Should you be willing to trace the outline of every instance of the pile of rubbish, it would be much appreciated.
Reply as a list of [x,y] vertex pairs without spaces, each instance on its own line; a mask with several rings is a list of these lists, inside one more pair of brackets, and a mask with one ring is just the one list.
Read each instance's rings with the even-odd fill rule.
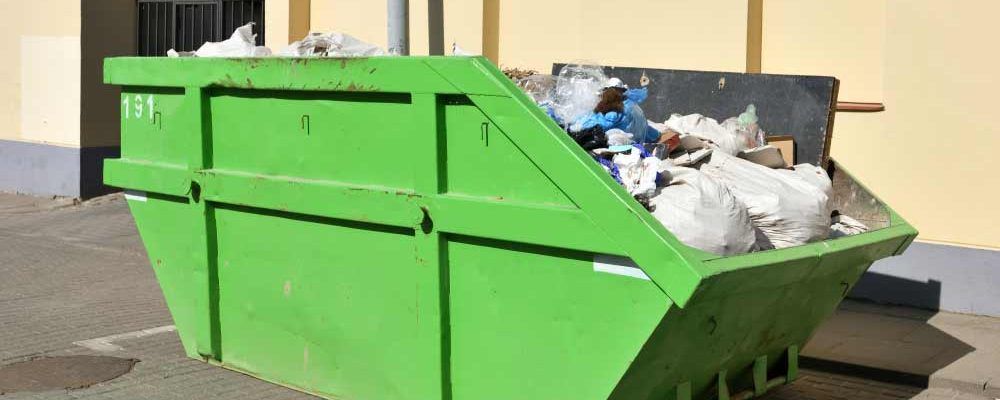
[[311,33],[301,40],[293,43],[275,55],[269,48],[256,45],[256,36],[253,32],[253,23],[249,23],[236,29],[230,38],[220,42],[207,42],[193,52],[178,52],[172,49],[167,52],[169,57],[265,57],[273,56],[286,57],[364,57],[389,55],[386,51],[379,47],[365,42],[350,35],[339,33]]
[[866,232],[868,228],[859,222],[834,210],[832,204],[832,183],[825,170],[811,164],[791,165],[778,147],[769,144],[753,103],[741,114],[721,122],[699,114],[673,115],[661,123],[648,120],[641,107],[647,96],[647,88],[630,88],[617,78],[605,76],[603,67],[578,63],[564,66],[557,76],[535,74],[516,80],[517,85],[526,93],[643,206],[683,243],[702,250],[725,256],[783,248]]

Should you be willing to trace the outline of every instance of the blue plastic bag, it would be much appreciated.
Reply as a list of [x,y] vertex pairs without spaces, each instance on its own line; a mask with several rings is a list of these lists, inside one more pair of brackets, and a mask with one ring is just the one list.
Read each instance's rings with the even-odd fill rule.
[[639,104],[649,96],[646,88],[630,89],[625,92],[624,112],[620,113],[614,111],[606,113],[600,113],[592,112],[581,120],[578,124],[574,124],[575,130],[584,130],[599,126],[605,131],[613,129],[618,129],[632,134],[634,139],[641,143],[652,143],[659,139],[660,133],[648,125],[645,115]]

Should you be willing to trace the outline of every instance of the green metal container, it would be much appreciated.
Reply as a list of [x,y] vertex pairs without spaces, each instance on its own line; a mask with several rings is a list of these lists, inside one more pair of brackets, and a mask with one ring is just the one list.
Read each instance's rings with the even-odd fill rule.
[[[874,198],[860,206],[885,222],[870,233],[787,249],[722,258],[682,245],[486,59],[478,57],[382,57],[349,59],[262,59],[116,58],[105,61],[105,81],[122,87],[122,158],[105,162],[105,182],[126,189],[128,201],[188,355],[320,396],[341,399],[506,399],[656,399],[749,398],[796,377],[798,350],[874,260],[903,252],[917,232]],[[855,203],[869,193],[840,171],[835,179]]]

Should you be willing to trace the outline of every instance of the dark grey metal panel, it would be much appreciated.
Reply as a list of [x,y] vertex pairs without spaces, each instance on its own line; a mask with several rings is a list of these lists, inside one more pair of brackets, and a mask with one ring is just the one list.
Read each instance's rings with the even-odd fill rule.
[[[648,119],[660,122],[664,121],[672,114],[687,114],[698,113],[721,121],[727,118],[740,115],[750,103],[756,105],[761,127],[770,135],[790,135],[795,138],[797,162],[817,164],[829,154],[828,132],[832,129],[832,118],[837,98],[837,81],[834,77],[735,73],[608,66],[605,70],[609,77],[618,77],[631,87],[641,87],[641,81],[646,81],[650,96],[642,106]],[[564,64],[553,64],[553,74],[557,75]]]

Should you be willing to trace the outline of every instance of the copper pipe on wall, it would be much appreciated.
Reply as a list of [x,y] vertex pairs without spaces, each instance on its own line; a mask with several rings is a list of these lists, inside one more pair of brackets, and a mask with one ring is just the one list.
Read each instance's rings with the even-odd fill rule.
[[885,105],[881,103],[847,102],[838,101],[836,105],[836,111],[841,112],[880,112],[885,110]]

